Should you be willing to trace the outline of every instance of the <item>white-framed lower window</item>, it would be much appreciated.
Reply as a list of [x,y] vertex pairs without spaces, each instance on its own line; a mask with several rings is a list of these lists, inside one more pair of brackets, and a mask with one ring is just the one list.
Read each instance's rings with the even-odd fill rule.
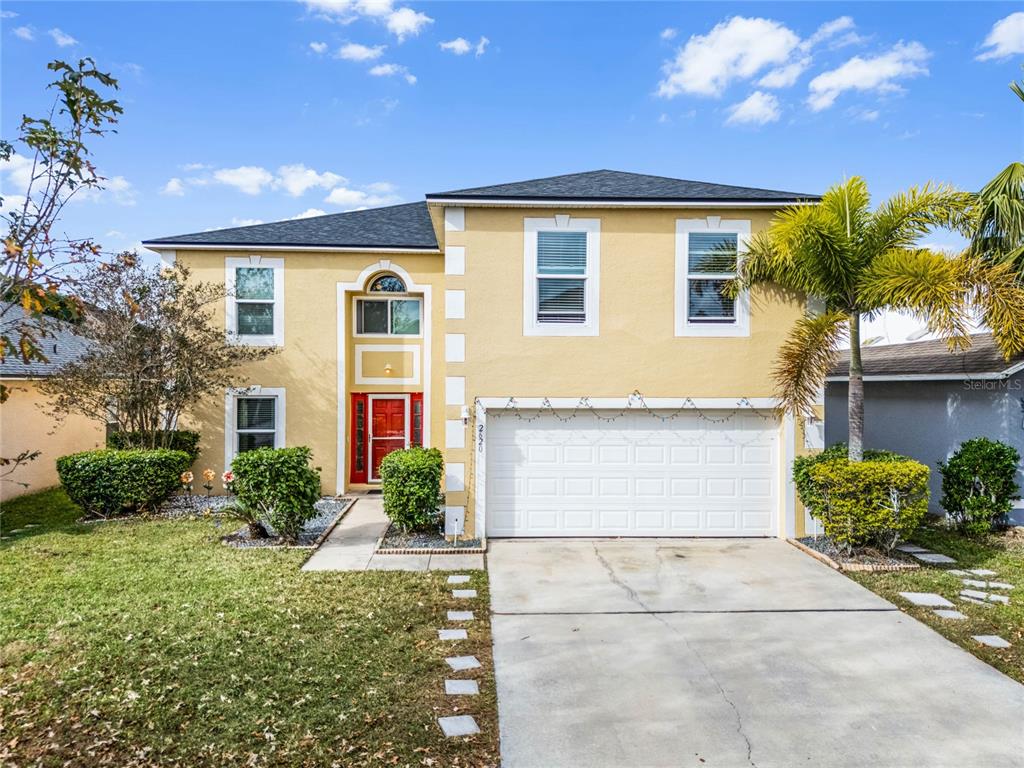
[[225,258],[225,279],[227,291],[226,308],[226,328],[229,339],[238,343],[259,346],[284,346],[284,259],[255,256]]
[[738,266],[750,235],[751,225],[750,220],[724,220],[714,216],[696,219],[677,219],[676,227],[675,336],[749,336],[749,295],[745,291],[733,298],[722,293],[725,286],[736,277]]
[[240,453],[263,447],[280,448],[285,446],[285,389],[256,386],[228,390],[225,397],[225,468],[229,467],[234,457]]
[[567,215],[557,215],[552,218],[526,218],[524,222],[524,284],[523,288],[524,336],[597,336],[599,330],[600,219],[576,219]]

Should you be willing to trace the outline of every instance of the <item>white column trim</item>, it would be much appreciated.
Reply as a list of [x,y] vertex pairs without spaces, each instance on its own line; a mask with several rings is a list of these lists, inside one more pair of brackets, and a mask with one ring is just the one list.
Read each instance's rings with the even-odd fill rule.
[[461,289],[447,289],[445,292],[445,319],[465,319],[465,315],[466,292]]
[[796,500],[795,487],[793,479],[793,462],[796,452],[796,437],[795,420],[792,414],[787,412],[782,418],[782,444],[781,448],[782,476],[780,506],[783,518],[779,527],[779,538],[793,538],[796,534]]
[[463,246],[453,246],[446,246],[444,259],[445,261],[445,274],[452,276],[460,276],[465,274],[466,260],[466,248]]

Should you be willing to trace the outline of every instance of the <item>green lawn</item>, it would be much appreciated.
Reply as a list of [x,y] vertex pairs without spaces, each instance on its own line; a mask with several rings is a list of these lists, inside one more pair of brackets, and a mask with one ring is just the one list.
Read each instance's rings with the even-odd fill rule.
[[437,716],[461,712],[442,691],[447,668],[442,659],[455,647],[436,640],[451,600],[444,573],[301,573],[304,551],[234,550],[217,542],[223,531],[210,521],[137,521],[76,525],[77,511],[61,491],[48,491],[4,504],[3,532],[38,524],[0,542],[0,765],[227,766],[497,765],[498,759],[496,706],[484,572],[473,572],[471,584],[480,594],[470,640],[458,644],[458,653],[474,653],[484,666],[473,676],[481,682],[481,696],[455,698],[479,723],[484,733],[467,739],[444,740],[436,723]]
[[[978,605],[957,598],[959,591],[964,588],[960,578],[940,568],[924,567],[916,571],[873,573],[847,573],[850,577],[889,600],[909,614],[927,624],[946,637],[1016,680],[1024,683],[1024,536],[1009,534],[994,534],[977,538],[968,538],[929,524],[913,536],[913,543],[957,559],[956,569],[984,568],[996,571],[998,575],[993,577],[970,577],[1001,581],[1015,585],[1012,591],[986,590],[1010,596],[1010,605]],[[898,592],[932,592],[942,595],[955,604],[957,609],[969,618],[965,620],[951,620],[938,618],[930,609],[913,606],[899,596]],[[1011,649],[999,650],[983,646],[971,638],[975,635],[997,635],[1012,643]]]

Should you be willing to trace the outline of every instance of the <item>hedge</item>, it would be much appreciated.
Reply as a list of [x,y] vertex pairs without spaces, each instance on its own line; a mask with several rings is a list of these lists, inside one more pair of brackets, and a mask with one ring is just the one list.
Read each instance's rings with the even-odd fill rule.
[[[793,479],[798,497],[803,505],[810,512],[821,502],[816,490],[809,471],[814,467],[825,462],[841,459],[846,459],[848,455],[848,446],[844,443],[836,443],[817,453],[796,457],[793,462]],[[908,457],[887,450],[867,449],[863,453],[864,460],[880,462],[911,461]]]
[[57,470],[62,484],[70,499],[84,510],[86,515],[105,518],[117,515],[153,511],[181,485],[181,475],[191,466],[192,460],[187,452],[164,449],[146,450],[117,450],[107,449],[81,452],[57,459]]
[[[198,457],[199,453],[198,444],[201,436],[198,432],[185,430],[157,431],[157,442],[167,449],[183,451],[189,454],[194,464]],[[107,437],[106,443],[108,448],[121,450],[136,449],[149,449],[153,433],[148,433],[128,431],[112,432]]]
[[384,512],[397,527],[404,531],[432,528],[438,525],[443,497],[441,491],[441,479],[443,471],[443,459],[440,451],[435,448],[412,447],[394,451],[382,458],[379,471],[382,483],[383,504]]
[[305,523],[317,514],[314,506],[320,497],[320,469],[310,467],[311,451],[308,447],[277,448],[261,448],[241,453],[234,458],[231,469],[234,475],[233,488],[242,517],[252,526],[254,520],[265,518],[279,535],[292,542],[296,541]]
[[1020,460],[1019,452],[1010,445],[982,437],[966,441],[948,461],[938,463],[942,477],[942,506],[953,523],[964,533],[975,534],[987,532],[995,525],[1006,526],[1014,500],[1020,498],[1016,478]]

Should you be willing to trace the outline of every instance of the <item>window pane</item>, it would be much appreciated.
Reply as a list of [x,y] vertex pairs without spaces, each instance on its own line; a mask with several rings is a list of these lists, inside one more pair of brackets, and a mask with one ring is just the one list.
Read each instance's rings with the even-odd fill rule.
[[586,274],[587,232],[538,232],[538,262],[537,266],[538,274]]
[[273,312],[273,303],[237,303],[237,334],[242,335],[273,335],[274,331]]
[[552,323],[581,323],[585,321],[585,279],[575,279],[547,278],[538,280],[538,321]]
[[419,333],[420,319],[420,302],[416,300],[392,300],[391,305],[391,333],[398,335],[415,335]]
[[275,414],[276,402],[275,398],[236,398],[237,429],[275,430]]
[[403,281],[398,277],[391,275],[385,275],[376,279],[369,288],[370,292],[397,292],[401,293],[406,291],[406,287]]
[[737,239],[737,234],[713,233],[689,233],[688,269],[692,273],[719,274],[726,274],[735,273],[736,269]]
[[254,433],[240,433],[238,436],[238,453],[265,447],[274,448],[274,432],[256,432]]
[[697,279],[689,281],[688,290],[688,316],[690,320],[697,322],[732,322],[735,318],[735,304],[734,300],[723,295],[722,290],[728,281],[723,280]]
[[274,299],[274,271],[270,268],[249,268],[236,268],[236,279],[235,294],[237,299]]
[[357,333],[373,333],[386,334],[388,330],[388,309],[386,301],[372,301],[360,300],[358,304],[357,319]]

